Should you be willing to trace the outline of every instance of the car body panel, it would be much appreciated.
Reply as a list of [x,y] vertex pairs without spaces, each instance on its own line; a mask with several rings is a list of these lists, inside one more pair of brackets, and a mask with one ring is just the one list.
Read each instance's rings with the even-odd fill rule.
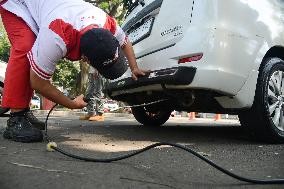
[[7,66],[7,64],[5,62],[1,61],[0,62],[0,82],[4,83],[5,74]]
[[[161,7],[147,16],[155,18],[150,36],[135,44],[134,49],[137,59],[138,66],[143,69],[157,70],[181,66],[196,67],[196,73],[192,82],[187,85],[166,85],[167,89],[201,90],[212,91],[220,94],[215,98],[223,108],[234,109],[250,108],[253,103],[258,74],[258,71],[264,58],[269,50],[277,46],[284,48],[284,2],[280,0],[205,0],[194,1],[182,0],[177,1],[167,0],[163,0]],[[164,90],[164,87],[148,85],[150,86],[141,86],[134,89],[127,89],[127,95],[133,91],[133,96],[138,92],[158,90]],[[204,54],[201,60],[181,64],[177,64],[180,59],[193,56],[198,54]],[[138,6],[126,19],[125,24],[143,10],[142,6]],[[131,73],[129,69],[122,77],[114,81],[119,81],[131,77]],[[110,95],[122,94],[126,91],[116,91]],[[145,7],[155,1],[146,1]],[[125,32],[131,32],[131,30]]]

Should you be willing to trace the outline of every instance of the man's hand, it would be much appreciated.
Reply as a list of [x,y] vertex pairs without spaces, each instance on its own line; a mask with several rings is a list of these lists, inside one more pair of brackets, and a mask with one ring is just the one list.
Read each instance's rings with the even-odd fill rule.
[[138,80],[139,76],[145,76],[149,74],[150,72],[150,70],[142,70],[138,68],[134,69],[132,71],[132,79],[134,80]]
[[30,74],[30,79],[31,87],[45,97],[50,100],[61,105],[70,109],[80,109],[86,106],[87,106],[87,104],[83,99],[84,96],[82,95],[79,96],[73,100],[67,97],[60,91],[54,86],[51,84],[49,80],[44,80],[36,75],[31,69]]
[[136,60],[133,49],[132,45],[129,41],[123,48],[123,50],[127,59],[128,59],[129,66],[132,72],[132,78],[135,80],[137,80],[139,76],[144,76],[149,74],[150,70],[143,70],[138,68]]
[[74,107],[71,109],[81,109],[87,106],[87,104],[84,100],[84,96],[82,93],[80,96],[76,97],[73,101]]

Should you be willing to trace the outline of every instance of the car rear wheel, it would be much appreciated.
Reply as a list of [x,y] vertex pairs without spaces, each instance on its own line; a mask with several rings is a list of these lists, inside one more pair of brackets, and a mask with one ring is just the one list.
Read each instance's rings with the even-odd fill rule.
[[284,143],[284,61],[278,58],[270,58],[265,60],[263,69],[260,71],[258,79],[254,102],[252,107],[250,110],[244,111],[239,114],[239,118],[241,123],[255,138],[263,140],[274,143]]
[[160,126],[162,125],[170,118],[171,114],[172,111],[168,110],[164,110],[152,111],[148,110],[144,107],[135,107],[137,108],[132,108],[132,112],[136,120],[145,126],[152,126],[150,127]]

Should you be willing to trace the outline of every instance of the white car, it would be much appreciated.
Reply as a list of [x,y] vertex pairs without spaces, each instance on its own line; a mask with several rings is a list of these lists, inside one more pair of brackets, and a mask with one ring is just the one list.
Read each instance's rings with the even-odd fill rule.
[[41,105],[41,103],[40,98],[36,95],[34,95],[31,100],[30,104],[30,108],[33,109],[40,109]]
[[104,109],[105,112],[109,112],[114,111],[119,109],[119,106],[117,102],[112,100],[106,100],[103,105]]
[[241,124],[255,137],[271,142],[284,142],[284,136],[284,23],[284,1],[280,0],[184,0],[142,0],[133,2],[123,27],[134,47],[138,65],[142,69],[151,70],[149,76],[140,78],[137,82],[132,80],[130,70],[120,78],[111,82],[106,90],[109,96],[113,99],[126,102],[131,105],[154,102],[160,102],[144,107],[136,107],[132,109],[135,118],[144,125],[161,125],[167,121],[173,110],[193,112],[204,112],[238,114]]
[[5,74],[7,65],[8,64],[2,61],[0,61],[0,105],[2,101],[2,96],[4,85]]

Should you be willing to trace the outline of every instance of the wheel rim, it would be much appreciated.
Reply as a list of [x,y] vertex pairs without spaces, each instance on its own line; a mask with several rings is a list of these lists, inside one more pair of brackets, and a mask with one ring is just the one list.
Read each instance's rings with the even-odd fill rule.
[[280,71],[276,71],[271,75],[268,86],[268,104],[270,116],[274,124],[279,130],[284,131],[284,84],[284,72],[279,70]]

